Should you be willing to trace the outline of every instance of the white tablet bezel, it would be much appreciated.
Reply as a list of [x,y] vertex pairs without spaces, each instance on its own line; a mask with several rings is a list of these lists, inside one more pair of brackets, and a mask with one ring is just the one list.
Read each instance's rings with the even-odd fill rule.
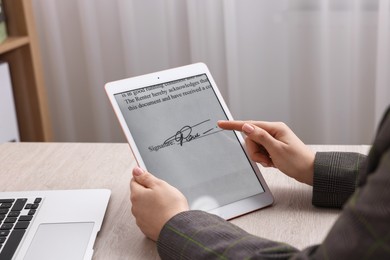
[[[206,65],[202,63],[197,63],[180,67],[153,73],[126,79],[110,82],[105,85],[105,89],[118,120],[130,146],[138,165],[143,168],[147,169],[126,122],[118,104],[115,98],[115,94],[149,86],[160,84],[201,74],[206,74],[221,106],[226,115],[229,120],[233,120],[233,118],[213,78]],[[232,202],[229,204],[221,206],[208,212],[215,214],[225,219],[231,219],[239,216],[259,209],[271,205],[273,202],[273,197],[256,163],[250,160],[245,147],[243,138],[240,133],[235,131],[235,133],[251,165],[255,172],[260,183],[264,190],[264,192],[245,198],[241,200]]]

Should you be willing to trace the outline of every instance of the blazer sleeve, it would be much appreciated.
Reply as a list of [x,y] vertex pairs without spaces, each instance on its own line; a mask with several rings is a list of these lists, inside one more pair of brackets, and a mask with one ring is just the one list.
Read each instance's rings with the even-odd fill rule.
[[167,222],[161,231],[157,244],[157,248],[161,259],[247,259],[251,258],[278,259],[286,259],[298,252],[297,249],[289,245],[268,240],[250,234],[220,217],[201,211],[192,210],[180,213]]
[[315,157],[314,166],[313,191],[312,202],[313,205],[321,207],[326,207],[341,208],[348,199],[354,192],[358,182],[359,174],[365,167],[366,156],[358,153],[342,152],[317,152]]

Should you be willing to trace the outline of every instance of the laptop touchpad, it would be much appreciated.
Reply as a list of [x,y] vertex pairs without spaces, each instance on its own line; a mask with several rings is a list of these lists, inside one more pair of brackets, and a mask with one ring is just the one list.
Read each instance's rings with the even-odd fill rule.
[[42,260],[47,259],[83,259],[85,254],[94,224],[93,222],[88,222],[84,223],[48,223],[40,225],[28,250],[24,259],[38,259]]

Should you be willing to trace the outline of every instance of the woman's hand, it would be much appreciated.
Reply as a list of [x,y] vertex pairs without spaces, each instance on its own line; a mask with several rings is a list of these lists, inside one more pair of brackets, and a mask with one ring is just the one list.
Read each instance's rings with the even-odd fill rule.
[[248,153],[251,159],[265,167],[275,167],[287,175],[301,182],[311,185],[313,184],[313,177],[315,153],[308,148],[293,132],[286,124],[278,122],[250,121],[219,121],[218,126],[223,129],[228,130],[234,130],[243,132],[246,136],[245,141]]
[[130,199],[132,203],[132,213],[136,219],[136,223],[143,233],[152,240],[157,241],[160,232],[167,221],[178,213],[189,209],[187,201],[183,194],[178,190],[164,181],[143,170],[136,166],[133,170],[133,177],[130,183],[130,188],[131,192]]

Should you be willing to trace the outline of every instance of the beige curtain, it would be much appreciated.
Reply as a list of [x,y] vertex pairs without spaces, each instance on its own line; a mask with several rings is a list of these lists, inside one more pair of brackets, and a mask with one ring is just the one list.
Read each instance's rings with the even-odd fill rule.
[[69,0],[65,1],[35,0],[34,5],[42,51],[55,141],[100,142],[124,142],[125,140],[103,90],[105,82],[200,61],[208,65],[235,118],[280,121],[286,122],[307,144],[370,144],[381,115],[390,102],[390,8],[388,0],[265,0],[201,0]]

